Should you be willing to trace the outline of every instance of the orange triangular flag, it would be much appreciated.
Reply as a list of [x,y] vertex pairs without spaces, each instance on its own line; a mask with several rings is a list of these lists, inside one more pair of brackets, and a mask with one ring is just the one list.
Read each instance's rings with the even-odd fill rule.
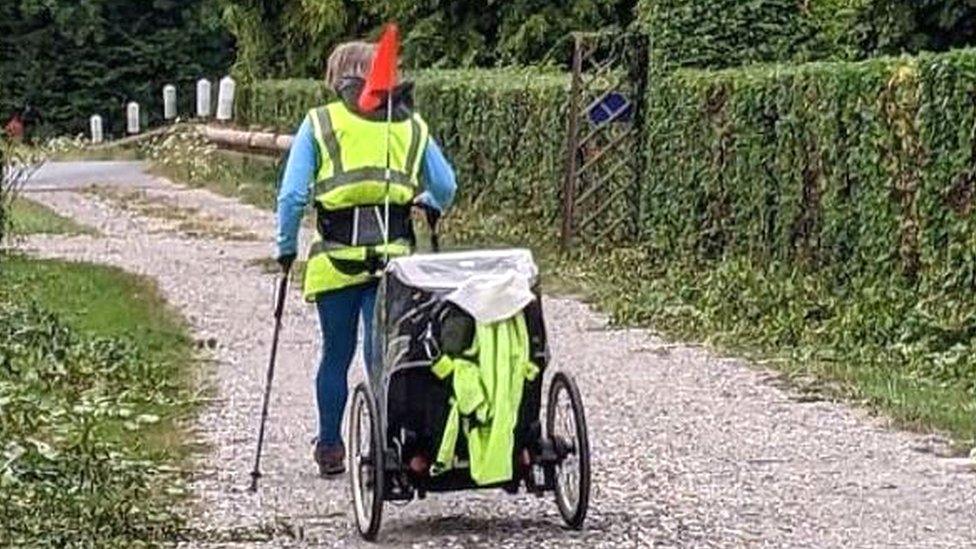
[[361,111],[366,112],[374,111],[382,105],[386,98],[395,89],[397,82],[397,60],[399,44],[398,29],[396,25],[392,23],[387,25],[378,43],[366,80],[365,85],[358,100],[358,105]]

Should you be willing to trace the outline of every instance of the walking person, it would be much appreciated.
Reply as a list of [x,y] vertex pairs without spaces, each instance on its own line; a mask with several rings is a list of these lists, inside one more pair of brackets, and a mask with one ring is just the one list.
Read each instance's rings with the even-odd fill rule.
[[[340,99],[310,111],[301,124],[291,148],[278,197],[277,229],[278,262],[287,273],[296,257],[298,231],[304,210],[311,200],[316,214],[316,238],[309,251],[304,280],[304,298],[317,306],[322,336],[322,353],[315,382],[318,411],[318,433],[313,456],[322,476],[340,475],[345,469],[345,450],[340,430],[348,392],[347,373],[356,349],[359,319],[363,326],[363,354],[368,368],[372,361],[372,319],[378,281],[385,259],[410,254],[415,242],[410,212],[418,203],[443,211],[451,205],[456,191],[455,174],[419,114],[413,111],[409,85],[400,86],[393,94],[392,123],[388,124],[385,105],[374,112],[362,112],[357,104],[376,46],[365,42],[352,42],[337,46],[328,59],[325,80]],[[386,180],[387,165],[390,169],[389,184]],[[388,224],[385,206],[388,199]]]

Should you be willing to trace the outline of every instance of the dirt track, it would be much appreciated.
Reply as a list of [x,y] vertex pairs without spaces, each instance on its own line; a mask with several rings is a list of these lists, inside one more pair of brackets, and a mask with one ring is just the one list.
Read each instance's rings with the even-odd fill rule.
[[[648,546],[962,547],[976,545],[976,475],[960,462],[931,454],[932,438],[897,431],[857,410],[830,402],[801,402],[773,383],[773,375],[695,348],[669,345],[641,330],[607,331],[599,317],[577,301],[551,298],[546,305],[555,366],[576,375],[586,403],[594,462],[594,493],[586,528],[581,533],[563,530],[554,501],[498,492],[434,496],[401,508],[387,504],[381,538],[382,544],[418,546]],[[270,214],[200,190],[189,190],[143,174],[136,163],[49,164],[29,185],[30,197],[101,231],[101,237],[33,237],[25,246],[35,254],[112,264],[157,280],[165,296],[188,317],[201,340],[214,339],[214,400],[199,418],[198,433],[208,447],[192,480],[196,512],[192,523],[214,539],[241,540],[271,532],[273,545],[359,545],[349,510],[347,480],[319,480],[309,456],[315,428],[313,382],[318,350],[318,330],[313,310],[294,295],[288,304],[270,422],[262,488],[258,496],[246,492],[267,357],[274,278],[257,263],[272,254],[273,218]],[[169,208],[139,208],[120,198],[140,187],[140,202],[164,204]],[[110,190],[79,192],[92,182]],[[207,223],[186,223],[203,215]]]

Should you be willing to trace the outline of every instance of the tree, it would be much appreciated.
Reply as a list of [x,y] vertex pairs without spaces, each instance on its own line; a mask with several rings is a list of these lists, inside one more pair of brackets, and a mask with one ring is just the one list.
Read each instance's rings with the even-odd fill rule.
[[976,0],[810,0],[809,11],[818,29],[822,56],[843,59],[856,59],[880,55],[894,55],[924,51],[944,51],[949,49],[976,45]]
[[343,40],[359,37],[368,30],[377,25],[375,17],[371,17],[367,8],[371,3],[367,0],[221,0],[223,22],[236,39],[237,59],[234,66],[235,74],[242,79],[295,76],[321,77],[324,72],[325,60],[330,50]]
[[386,21],[399,22],[404,37],[403,62],[407,68],[484,66],[533,63],[546,60],[572,30],[588,31],[614,27],[626,27],[632,19],[635,0],[574,0],[566,2],[539,0],[516,0],[501,2],[494,0],[436,0],[425,2],[406,0],[371,2],[367,0],[223,0],[224,22],[236,38],[238,54],[235,72],[243,78],[295,76],[320,77],[329,51],[341,41],[359,38],[373,38]]
[[893,53],[927,51],[944,51],[952,48],[976,45],[976,0],[896,0],[887,2],[876,1],[865,16],[875,23],[874,41],[869,45],[875,53]]
[[121,132],[124,127],[124,104],[131,99],[140,103],[149,122],[161,119],[161,91],[164,84],[173,83],[179,86],[186,113],[192,97],[192,82],[201,77],[218,78],[233,59],[230,38],[220,24],[219,14],[211,0],[6,0],[0,7],[0,80],[4,87],[0,99],[0,113],[10,113],[30,104],[39,111],[43,133],[84,132],[89,117],[96,113],[104,116],[107,133]]
[[[627,28],[633,19],[635,0],[573,0],[562,2],[539,0],[517,0],[502,2],[491,0],[475,0],[462,2],[455,0],[436,0],[428,2],[416,2],[412,0],[391,0],[380,4],[377,14],[380,18],[400,21],[405,30],[404,47],[405,64],[410,67],[445,67],[529,64],[552,59],[571,31],[596,31],[609,28]],[[560,55],[555,55],[555,61],[564,62]]]

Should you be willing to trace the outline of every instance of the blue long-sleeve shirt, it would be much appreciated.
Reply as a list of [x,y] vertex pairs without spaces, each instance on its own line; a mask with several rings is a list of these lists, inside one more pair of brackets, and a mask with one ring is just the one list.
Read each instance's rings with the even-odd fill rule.
[[[308,203],[318,166],[319,159],[311,121],[307,116],[298,130],[291,147],[277,200],[277,243],[279,256],[297,254],[297,238],[302,215]],[[430,138],[423,152],[422,163],[422,175],[426,188],[417,199],[443,212],[452,204],[456,191],[455,172],[432,137]]]

